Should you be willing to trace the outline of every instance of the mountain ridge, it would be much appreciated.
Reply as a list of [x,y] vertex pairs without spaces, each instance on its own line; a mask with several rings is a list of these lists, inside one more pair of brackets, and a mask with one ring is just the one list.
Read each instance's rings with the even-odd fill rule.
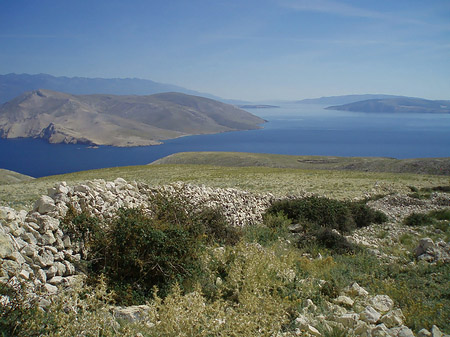
[[147,95],[165,92],[179,92],[191,95],[201,96],[217,100],[226,101],[219,97],[211,94],[199,92],[175,85],[156,82],[151,80],[135,78],[100,78],[56,76],[45,74],[20,74],[10,73],[8,74],[0,74],[0,104],[8,101],[20,95],[24,92],[41,89],[45,89],[77,95],[98,94],[133,95]]

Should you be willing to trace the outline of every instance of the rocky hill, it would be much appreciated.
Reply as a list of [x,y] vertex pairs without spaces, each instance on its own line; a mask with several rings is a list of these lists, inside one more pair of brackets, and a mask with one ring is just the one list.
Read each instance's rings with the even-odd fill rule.
[[336,106],[332,106],[325,108],[331,110],[337,110],[374,113],[450,113],[450,101],[442,100],[428,100],[416,98],[400,97],[402,98],[372,99]]
[[257,129],[264,120],[234,106],[205,98],[177,93],[166,93],[147,96],[83,95],[73,95],[47,90],[37,90],[25,93],[0,107],[0,138],[18,138],[29,137],[46,139],[51,143],[80,143],[96,145],[131,146],[153,145],[160,144],[161,140],[196,134],[207,134],[239,130]]

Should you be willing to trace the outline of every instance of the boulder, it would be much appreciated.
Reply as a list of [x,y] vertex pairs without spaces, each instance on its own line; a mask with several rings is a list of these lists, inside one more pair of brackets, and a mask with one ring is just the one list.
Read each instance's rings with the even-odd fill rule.
[[390,328],[402,325],[405,318],[401,310],[402,309],[396,309],[388,312],[388,313],[381,317],[380,322],[384,323],[388,328]]
[[350,296],[354,297],[359,296],[364,297],[368,295],[368,292],[357,283],[355,282],[354,281],[351,285],[345,288],[344,289],[344,293]]
[[387,312],[393,308],[394,304],[393,300],[388,296],[386,295],[375,295],[370,301],[371,306],[375,309],[380,312]]
[[10,238],[9,235],[2,232],[0,232],[0,258],[5,258],[9,256],[14,252],[14,248]]
[[148,313],[150,309],[150,307],[146,305],[135,305],[137,306],[121,307],[114,307],[112,308],[112,312],[114,316],[116,319],[121,319],[130,322],[134,323],[143,320]]
[[350,308],[353,306],[354,302],[352,299],[346,296],[338,296],[333,302],[337,304],[345,307]]
[[39,212],[41,214],[46,214],[52,212],[53,212],[58,208],[56,208],[54,200],[52,198],[48,196],[42,195],[35,203],[33,209],[33,211]]
[[430,337],[432,336],[431,331],[430,333],[427,329],[423,328],[425,329],[422,329],[418,332],[417,337]]
[[365,322],[372,324],[375,324],[380,319],[381,315],[380,313],[376,311],[373,307],[367,305],[364,311],[360,313],[360,319]]

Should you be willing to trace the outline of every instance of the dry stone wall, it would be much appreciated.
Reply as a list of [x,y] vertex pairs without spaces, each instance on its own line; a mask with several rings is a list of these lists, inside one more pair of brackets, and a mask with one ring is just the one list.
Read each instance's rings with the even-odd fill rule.
[[272,195],[259,195],[235,189],[217,189],[180,183],[152,188],[145,184],[133,182],[129,183],[123,179],[119,178],[114,181],[95,180],[74,186],[69,186],[63,182],[50,189],[48,195],[44,195],[39,198],[30,212],[16,210],[6,207],[0,207],[0,282],[26,281],[45,292],[56,293],[59,286],[70,286],[79,276],[75,266],[80,260],[80,255],[68,236],[60,229],[60,221],[66,214],[70,205],[79,212],[83,211],[102,219],[110,219],[120,207],[133,208],[140,207],[150,212],[152,199],[159,194],[167,196],[178,197],[191,204],[193,209],[200,209],[204,207],[221,207],[230,224],[234,226],[243,226],[261,221],[262,215],[273,199]]

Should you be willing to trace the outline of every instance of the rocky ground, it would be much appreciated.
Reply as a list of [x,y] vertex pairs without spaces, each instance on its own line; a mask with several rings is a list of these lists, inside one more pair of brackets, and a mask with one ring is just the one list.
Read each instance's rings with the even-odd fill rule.
[[[48,299],[65,287],[69,287],[80,280],[82,276],[75,266],[81,257],[69,238],[60,228],[60,222],[71,206],[78,211],[84,211],[103,219],[111,218],[119,207],[140,207],[151,212],[149,205],[158,193],[187,199],[196,209],[202,206],[221,207],[232,226],[245,226],[261,222],[263,213],[275,198],[270,194],[256,194],[230,188],[222,189],[178,183],[153,188],[141,183],[129,182],[119,178],[114,181],[95,180],[74,186],[69,186],[63,182],[50,189],[48,195],[39,198],[30,212],[16,210],[6,207],[0,207],[0,281],[12,284],[19,281],[29,282],[32,289],[43,291],[44,295],[40,299],[40,304],[43,308],[49,303]],[[440,239],[427,237],[425,233],[401,225],[401,220],[413,212],[425,212],[450,206],[450,195],[445,193],[434,193],[430,199],[422,200],[399,194],[389,195],[368,203],[370,207],[383,211],[389,218],[389,222],[381,225],[375,225],[357,230],[348,239],[368,248],[381,259],[401,259],[410,254],[429,263],[448,263],[450,259],[450,244]],[[356,336],[415,336],[413,332],[405,325],[403,313],[388,296],[381,294],[370,294],[354,282],[348,287],[332,302],[327,302],[328,312],[319,312],[311,299],[295,321],[295,329],[283,335],[321,336],[318,327],[331,331],[335,328],[346,329]],[[146,305],[126,308],[115,307],[113,311],[118,318],[136,321],[147,310]],[[406,234],[421,238],[419,244],[412,252],[406,249],[394,250],[401,236]],[[438,327],[434,326],[432,331],[421,330],[416,336],[443,336]],[[0,305],[7,303],[8,298],[1,298]]]

